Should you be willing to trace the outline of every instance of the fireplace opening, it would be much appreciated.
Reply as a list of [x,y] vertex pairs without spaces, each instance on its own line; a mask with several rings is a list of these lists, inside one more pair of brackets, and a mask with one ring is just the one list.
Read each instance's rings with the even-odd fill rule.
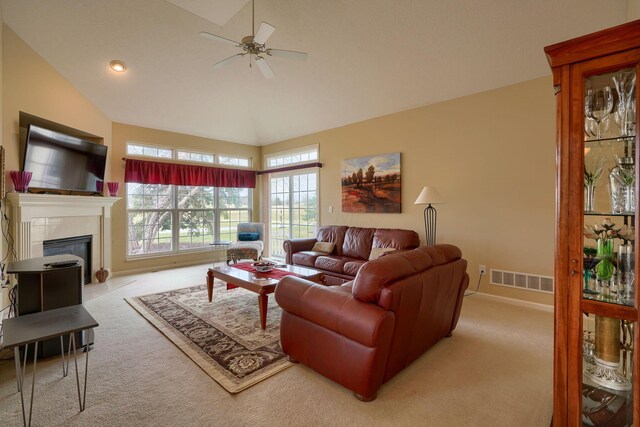
[[89,284],[91,281],[92,235],[86,235],[84,236],[80,236],[58,239],[47,240],[43,242],[43,255],[45,256],[69,254],[77,256],[84,260],[84,284]]

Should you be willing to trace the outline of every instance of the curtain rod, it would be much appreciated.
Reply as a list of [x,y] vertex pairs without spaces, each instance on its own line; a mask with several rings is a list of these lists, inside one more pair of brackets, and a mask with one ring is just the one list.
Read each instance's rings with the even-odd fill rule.
[[310,163],[298,165],[281,167],[282,168],[277,168],[259,171],[256,172],[257,175],[260,175],[272,173],[283,172],[301,169],[305,169],[315,167],[321,168],[323,163],[317,162],[314,163]]

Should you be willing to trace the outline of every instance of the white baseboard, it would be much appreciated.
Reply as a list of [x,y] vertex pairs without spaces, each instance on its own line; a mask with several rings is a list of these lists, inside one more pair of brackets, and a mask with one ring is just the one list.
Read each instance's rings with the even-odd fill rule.
[[197,265],[209,266],[213,266],[214,263],[210,262],[204,262],[201,260],[197,260],[193,261],[189,261],[180,263],[170,264],[159,266],[154,266],[135,269],[130,269],[113,272],[112,273],[111,277],[116,277],[125,275],[129,275],[143,273],[156,271],[160,271],[177,268],[187,267]]
[[477,295],[486,298],[497,300],[514,305],[527,307],[544,311],[549,312],[553,312],[555,306],[527,301],[501,296],[486,293],[482,292],[478,292]]

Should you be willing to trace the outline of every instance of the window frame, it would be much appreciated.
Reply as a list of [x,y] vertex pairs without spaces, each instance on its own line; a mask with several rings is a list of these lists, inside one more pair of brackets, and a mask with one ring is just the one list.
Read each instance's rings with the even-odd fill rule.
[[[205,252],[211,250],[211,246],[207,244],[199,247],[180,249],[180,225],[181,213],[186,211],[195,212],[212,212],[214,221],[212,242],[220,239],[222,212],[238,211],[240,217],[245,211],[247,218],[250,222],[253,217],[253,189],[247,187],[247,208],[221,208],[220,203],[220,190],[227,187],[208,187],[213,189],[213,208],[182,208],[178,207],[179,196],[178,185],[171,185],[171,208],[145,208],[139,209],[129,208],[129,183],[125,183],[125,203],[126,219],[125,232],[126,252],[125,257],[126,261],[170,256],[182,254]],[[139,254],[130,254],[129,250],[130,238],[130,213],[144,213],[146,212],[170,212],[171,220],[171,250],[167,251],[143,253]],[[217,154],[193,150],[142,143],[135,141],[126,141],[126,154],[130,156],[144,159],[165,160],[170,160],[182,163],[196,163],[202,165],[217,165],[217,163],[177,159],[178,151],[198,154],[213,155],[216,162]],[[172,158],[146,155],[142,154],[129,154],[128,145],[132,145],[171,151]],[[247,159],[249,165],[253,164],[250,157],[234,156],[236,158]],[[244,166],[236,166],[241,168]]]

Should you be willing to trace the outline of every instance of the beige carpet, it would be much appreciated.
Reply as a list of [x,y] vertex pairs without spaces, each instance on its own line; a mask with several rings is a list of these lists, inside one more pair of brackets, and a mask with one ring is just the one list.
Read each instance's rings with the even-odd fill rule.
[[209,303],[206,285],[202,285],[124,299],[197,364],[205,372],[222,386],[230,393],[237,393],[291,366],[279,345],[279,330],[281,309],[272,297],[267,303],[267,324],[265,330],[261,329],[257,294],[241,288],[227,290],[224,282],[216,280],[213,293],[214,299]]
[[[132,283],[86,302],[86,306],[101,325],[96,330],[96,344],[89,361],[89,379],[86,411],[79,413],[74,375],[61,379],[60,359],[52,358],[39,362],[33,426],[257,426],[287,425],[296,426],[417,426],[549,426],[552,409],[552,368],[553,324],[552,313],[508,304],[478,295],[465,298],[459,324],[452,338],[443,340],[381,388],[375,401],[367,403],[358,402],[350,392],[301,365],[296,365],[236,395],[229,394],[127,304],[123,298],[205,283],[206,265],[161,272],[135,275],[128,278]],[[0,362],[0,425],[21,426],[19,395],[16,391],[13,360]]]

